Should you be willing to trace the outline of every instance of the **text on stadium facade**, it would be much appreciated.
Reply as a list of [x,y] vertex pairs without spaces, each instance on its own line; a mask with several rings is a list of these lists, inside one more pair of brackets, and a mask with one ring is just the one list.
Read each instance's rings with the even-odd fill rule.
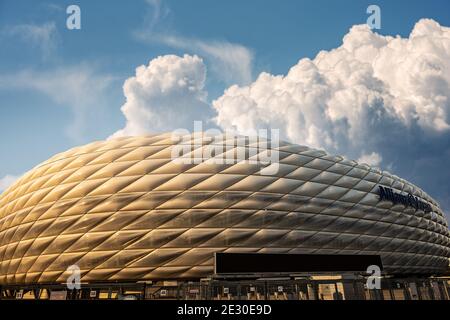
[[432,210],[431,205],[420,200],[414,196],[410,192],[408,195],[404,195],[395,192],[390,188],[379,186],[379,193],[380,201],[385,200],[391,201],[395,204],[400,203],[404,205],[413,207],[417,210],[422,210],[425,212],[429,212]]

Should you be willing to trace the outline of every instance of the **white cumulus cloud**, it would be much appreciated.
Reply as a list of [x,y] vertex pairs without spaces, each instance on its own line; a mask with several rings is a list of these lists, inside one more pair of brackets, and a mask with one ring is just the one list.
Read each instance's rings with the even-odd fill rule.
[[[330,51],[322,51],[313,60],[303,58],[284,75],[260,74],[256,81],[247,86],[230,86],[221,97],[212,102],[217,113],[216,122],[223,128],[236,128],[243,133],[263,127],[279,128],[284,138],[291,141],[345,154],[356,159],[376,151],[389,135],[398,138],[397,132],[406,133],[410,128],[417,127],[425,134],[439,134],[450,131],[450,28],[443,27],[433,20],[424,19],[418,22],[408,38],[385,36],[374,33],[365,25],[354,26],[344,38],[341,46]],[[361,150],[367,150],[363,155]]]
[[126,101],[121,109],[126,119],[126,124],[124,128],[114,133],[112,137],[138,135],[150,132],[157,132],[181,128],[192,125],[194,120],[208,120],[212,115],[212,110],[207,101],[207,93],[205,89],[206,68],[201,58],[197,56],[185,55],[181,57],[173,55],[167,55],[153,59],[147,66],[143,65],[136,69],[136,74],[125,81],[123,88]]

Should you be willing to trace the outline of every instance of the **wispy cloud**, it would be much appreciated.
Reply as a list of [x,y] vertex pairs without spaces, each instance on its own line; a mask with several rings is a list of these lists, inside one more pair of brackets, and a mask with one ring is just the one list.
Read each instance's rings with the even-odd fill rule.
[[382,157],[377,153],[375,152],[373,152],[369,154],[363,154],[357,161],[360,163],[364,163],[373,166],[379,166],[382,161]]
[[219,40],[206,41],[197,39],[171,35],[163,35],[151,38],[157,40],[171,47],[188,51],[194,52],[204,57],[211,62],[209,64],[209,69],[228,84],[237,84],[244,85],[250,83],[252,79],[252,68],[253,54],[251,50],[242,45]]
[[0,179],[0,193],[7,189],[10,186],[16,181],[20,178],[20,175],[10,175],[8,174],[1,178]]
[[22,89],[36,91],[46,96],[59,105],[71,108],[74,115],[74,119],[68,130],[69,136],[75,140],[81,139],[86,120],[86,116],[90,109],[95,109],[105,102],[107,95],[107,90],[114,79],[111,75],[96,72],[95,67],[87,63],[77,65],[60,67],[44,71],[29,69],[23,70],[13,74],[6,74],[0,75],[0,88],[7,89]]
[[38,24],[21,24],[8,27],[2,29],[0,33],[3,37],[14,38],[23,41],[32,46],[39,48],[44,59],[48,59],[54,52],[56,48],[58,36],[56,26],[54,22],[48,22],[40,25]]
[[62,4],[52,3],[44,3],[41,5],[47,9],[58,12],[64,12],[65,10],[65,9]]
[[153,31],[154,28],[159,22],[170,14],[170,10],[167,6],[163,5],[162,0],[146,0],[146,2],[149,6],[150,10],[147,12],[147,16],[144,20],[144,28],[149,31]]
[[[95,64],[91,62],[87,63],[83,62],[74,65],[62,64],[57,54],[58,40],[59,36],[54,20],[41,24],[18,24],[0,29],[0,37],[6,38],[6,41],[22,41],[25,45],[26,51],[34,47],[39,48],[43,59],[49,61],[51,66],[43,70],[34,67],[24,68],[13,73],[0,74],[0,89],[11,90],[19,89],[37,92],[47,97],[56,104],[71,109],[74,118],[67,130],[68,137],[78,142],[82,140],[87,123],[88,115],[96,114],[107,99],[107,90],[114,79],[111,75],[102,73],[98,71]],[[61,10],[60,5],[52,4],[43,4],[50,10]]]
[[187,52],[197,54],[203,57],[208,64],[208,68],[212,71],[216,78],[220,79],[228,85],[233,84],[245,85],[252,81],[252,66],[254,56],[252,50],[243,45],[223,40],[217,40],[201,39],[193,37],[187,37],[179,34],[175,31],[167,31],[167,29],[162,27],[164,23],[164,19],[170,15],[170,9],[159,0],[146,0],[150,7],[149,13],[145,19],[143,28],[134,32],[134,37],[140,41],[148,43],[158,43],[166,45],[172,48],[181,49]]

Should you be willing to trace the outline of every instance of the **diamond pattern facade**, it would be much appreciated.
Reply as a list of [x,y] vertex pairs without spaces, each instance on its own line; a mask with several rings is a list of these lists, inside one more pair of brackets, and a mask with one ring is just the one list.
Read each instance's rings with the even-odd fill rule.
[[[396,273],[439,273],[447,267],[450,254],[450,236],[446,220],[437,203],[417,186],[391,174],[307,147],[284,143],[279,145],[279,171],[273,175],[259,174],[265,165],[260,163],[215,164],[211,162],[181,164],[170,160],[173,144],[170,134],[130,137],[93,143],[58,154],[30,171],[0,196],[0,284],[65,282],[69,274],[66,268],[75,264],[80,267],[83,281],[103,281],[192,278],[204,277],[213,273],[213,252],[307,253],[316,254],[380,254],[386,271]],[[403,194],[410,193],[431,205],[432,211],[426,212],[387,201],[379,201],[378,186],[385,186]],[[236,140],[224,141],[232,149]],[[255,147],[248,143],[246,150]]]

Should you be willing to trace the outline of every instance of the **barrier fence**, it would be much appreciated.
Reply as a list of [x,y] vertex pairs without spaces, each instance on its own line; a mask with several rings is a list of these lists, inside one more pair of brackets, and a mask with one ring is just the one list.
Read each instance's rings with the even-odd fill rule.
[[0,286],[1,294],[0,299],[78,300],[91,299],[125,299],[142,300],[165,299],[188,300],[450,300],[450,279],[382,279],[380,289],[368,289],[364,279],[327,279],[315,280],[311,279],[281,280],[242,280],[238,281],[222,280],[214,280],[191,282],[163,281],[148,283],[82,283],[80,289],[69,290],[64,284],[46,284],[23,286]]

